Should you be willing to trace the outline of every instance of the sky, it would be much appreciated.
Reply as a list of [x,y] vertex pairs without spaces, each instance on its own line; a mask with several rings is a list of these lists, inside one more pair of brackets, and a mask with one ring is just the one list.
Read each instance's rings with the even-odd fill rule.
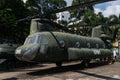
[[102,12],[105,17],[109,17],[109,16],[114,14],[118,16],[120,13],[120,0],[115,0],[117,1],[113,1],[100,4],[94,6],[95,13],[97,14],[98,12]]
[[[120,12],[120,0],[115,0],[117,1],[112,1],[99,4],[95,5],[94,8],[96,14],[98,14],[98,12],[102,12],[105,17],[109,17],[109,16],[114,14],[118,16],[119,16]],[[73,0],[66,0],[68,4],[66,5],[70,6],[72,1]]]
[[[107,2],[95,5],[94,8],[96,14],[98,14],[98,12],[102,12],[105,17],[109,17],[109,16],[114,14],[118,16],[120,13],[120,0],[116,0],[116,1]],[[70,6],[72,4],[72,0],[64,0],[67,2],[67,6]],[[25,1],[27,0],[23,0]]]

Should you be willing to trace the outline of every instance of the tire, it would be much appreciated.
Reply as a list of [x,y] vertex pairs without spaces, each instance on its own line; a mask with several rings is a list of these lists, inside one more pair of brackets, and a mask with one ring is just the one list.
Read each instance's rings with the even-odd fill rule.
[[107,61],[108,64],[114,64],[115,60],[113,58],[109,57]]
[[89,67],[90,60],[83,60],[81,64],[82,66],[87,68],[88,67]]
[[56,67],[61,67],[62,66],[62,62],[56,62]]

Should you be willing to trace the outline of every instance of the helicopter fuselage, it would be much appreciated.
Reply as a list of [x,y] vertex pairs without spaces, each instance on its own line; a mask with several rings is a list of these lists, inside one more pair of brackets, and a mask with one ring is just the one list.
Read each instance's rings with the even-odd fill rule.
[[61,32],[38,32],[28,36],[24,44],[16,49],[16,53],[15,54],[18,59],[23,61],[32,62],[61,62],[72,61],[79,60],[90,59],[88,60],[99,58],[107,58],[112,57],[113,54],[111,50],[106,48],[105,44],[100,38],[86,37],[81,36],[73,34]]

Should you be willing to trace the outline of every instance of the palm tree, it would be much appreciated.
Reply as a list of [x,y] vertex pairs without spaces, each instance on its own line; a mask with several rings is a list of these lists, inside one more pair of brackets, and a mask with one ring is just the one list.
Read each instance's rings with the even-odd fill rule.
[[111,25],[116,25],[118,22],[118,17],[115,15],[110,15],[108,20],[108,24]]
[[114,42],[117,38],[118,34],[118,32],[120,27],[119,26],[119,17],[118,17],[115,15],[110,15],[107,21],[106,22],[107,26],[105,28],[107,29],[105,30],[106,34],[113,36],[112,37]]
[[116,41],[114,40],[119,40],[120,38],[120,23],[119,25],[120,21],[120,14],[118,17],[115,15],[113,15],[114,19],[113,20],[115,21],[112,21],[113,25],[114,25],[112,29],[113,29],[113,40]]

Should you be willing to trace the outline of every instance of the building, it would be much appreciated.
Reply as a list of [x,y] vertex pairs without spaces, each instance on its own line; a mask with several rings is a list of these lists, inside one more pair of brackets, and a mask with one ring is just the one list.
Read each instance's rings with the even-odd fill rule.
[[60,21],[65,21],[69,22],[70,17],[70,13],[67,11],[63,11],[65,12],[56,13],[57,19],[58,24],[59,22]]

